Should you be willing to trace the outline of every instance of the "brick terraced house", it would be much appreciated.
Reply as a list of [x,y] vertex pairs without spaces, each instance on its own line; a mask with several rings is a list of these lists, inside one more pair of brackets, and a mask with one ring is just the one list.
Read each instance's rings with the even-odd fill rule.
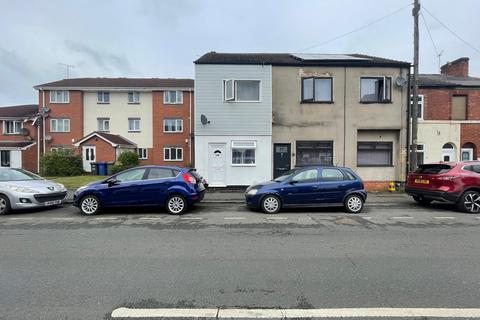
[[23,168],[30,171],[37,172],[38,168],[37,140],[38,122],[40,117],[38,115],[38,105],[18,105],[14,106],[8,106],[0,107],[0,119],[2,127],[2,132],[0,136],[0,158],[1,156],[0,167]]
[[142,164],[163,164],[183,166],[193,165],[193,143],[194,81],[190,79],[156,78],[77,78],[57,81],[34,86],[39,93],[39,111],[46,115],[42,121],[44,126],[37,140],[41,153],[63,149],[72,149],[82,154],[85,170],[90,172],[90,163],[100,161],[115,162],[119,154],[127,150],[138,152]]
[[417,156],[419,163],[425,163],[441,161],[460,161],[480,159],[480,102],[480,78],[469,76],[469,58],[463,57],[442,66],[440,74],[419,74],[419,106],[418,138],[419,152]]

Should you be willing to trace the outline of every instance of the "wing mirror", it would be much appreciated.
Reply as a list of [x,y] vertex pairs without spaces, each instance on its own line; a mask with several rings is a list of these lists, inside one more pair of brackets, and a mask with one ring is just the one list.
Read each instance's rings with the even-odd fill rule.
[[109,187],[114,186],[112,185],[116,185],[120,182],[115,178],[111,178],[106,181]]
[[295,180],[291,180],[290,179],[289,184],[293,185],[299,182]]

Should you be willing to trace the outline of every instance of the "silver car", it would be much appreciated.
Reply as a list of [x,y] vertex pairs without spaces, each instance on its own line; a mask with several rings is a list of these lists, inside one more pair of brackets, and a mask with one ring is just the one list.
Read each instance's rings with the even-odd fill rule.
[[58,205],[62,203],[66,196],[67,191],[64,185],[52,181],[46,180],[39,176],[23,169],[7,168],[0,168],[0,215],[9,213],[11,210],[20,209],[25,209],[50,206]]

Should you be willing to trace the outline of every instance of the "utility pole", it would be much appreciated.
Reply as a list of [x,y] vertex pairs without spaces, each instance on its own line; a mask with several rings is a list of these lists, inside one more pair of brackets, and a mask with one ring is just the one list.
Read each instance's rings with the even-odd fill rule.
[[414,7],[412,11],[412,14],[414,18],[414,57],[413,70],[412,89],[413,101],[411,107],[411,116],[412,122],[411,129],[412,127],[411,138],[412,140],[410,154],[410,170],[412,171],[417,168],[417,147],[418,125],[418,81],[419,59],[419,17],[420,5],[419,0],[414,0]]

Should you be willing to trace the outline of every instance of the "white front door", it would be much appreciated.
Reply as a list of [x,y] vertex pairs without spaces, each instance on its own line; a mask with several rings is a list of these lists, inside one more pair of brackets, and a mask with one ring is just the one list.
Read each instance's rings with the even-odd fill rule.
[[473,159],[473,149],[471,148],[464,148],[462,149],[461,150],[461,161],[472,161]]
[[208,157],[208,182],[210,186],[226,186],[226,143],[210,143],[208,150],[209,150]]
[[82,147],[83,167],[84,171],[89,172],[91,172],[91,166],[90,164],[96,160],[96,147],[94,146],[84,146]]

